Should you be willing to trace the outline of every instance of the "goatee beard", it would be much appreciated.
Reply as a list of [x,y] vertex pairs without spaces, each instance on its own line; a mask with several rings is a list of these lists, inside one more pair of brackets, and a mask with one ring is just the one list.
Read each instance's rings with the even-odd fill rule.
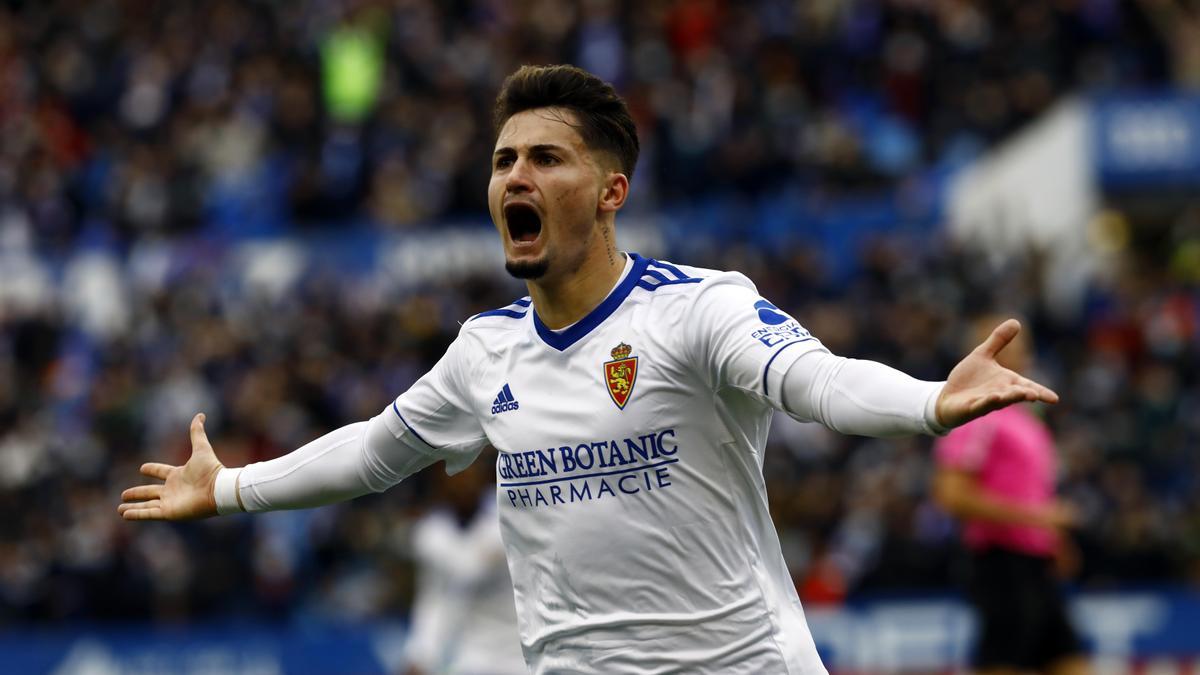
[[505,261],[505,267],[506,271],[515,278],[524,280],[541,278],[548,271],[549,263],[547,259],[543,259],[532,261]]

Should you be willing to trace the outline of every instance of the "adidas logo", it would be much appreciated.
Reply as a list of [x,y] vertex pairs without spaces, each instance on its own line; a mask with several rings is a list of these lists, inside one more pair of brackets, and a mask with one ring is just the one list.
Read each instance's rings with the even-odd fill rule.
[[513,395],[507,382],[501,389],[493,403],[491,411],[493,415],[500,413],[519,409],[519,404]]

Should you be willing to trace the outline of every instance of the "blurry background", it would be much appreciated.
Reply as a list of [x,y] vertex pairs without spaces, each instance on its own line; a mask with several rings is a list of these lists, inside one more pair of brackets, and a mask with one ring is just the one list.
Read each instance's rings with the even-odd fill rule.
[[[942,378],[961,354],[971,312],[990,308],[1023,315],[1037,345],[1037,375],[1064,396],[1046,415],[1060,442],[1063,494],[1083,509],[1073,587],[1086,644],[1109,667],[1195,668],[1200,642],[1200,94],[1200,6],[1184,0],[759,0],[744,2],[499,0],[7,1],[0,4],[0,568],[0,660],[20,672],[378,672],[399,667],[415,580],[408,531],[429,502],[432,478],[421,475],[382,495],[319,510],[171,525],[123,523],[115,514],[121,488],[137,483],[141,461],[186,459],[188,419],[203,410],[219,456],[230,466],[277,456],[335,427],[377,414],[436,360],[466,317],[525,294],[504,272],[484,201],[492,141],[489,108],[501,80],[521,63],[573,62],[616,84],[634,112],[644,148],[619,234],[625,248],[690,264],[741,270],[839,354],[884,361],[922,378]],[[972,627],[955,591],[963,560],[954,523],[930,503],[930,439],[878,442],[780,419],[766,466],[775,521],[821,650],[832,670],[950,670],[964,661]]]

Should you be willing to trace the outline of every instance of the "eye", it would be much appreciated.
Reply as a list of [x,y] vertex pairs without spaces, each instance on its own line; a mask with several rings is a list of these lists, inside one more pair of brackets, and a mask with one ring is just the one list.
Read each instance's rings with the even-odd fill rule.
[[555,156],[547,154],[541,154],[535,158],[538,164],[544,166],[554,166],[562,162]]
[[495,168],[497,169],[506,168],[512,165],[513,161],[511,156],[500,156],[495,159]]

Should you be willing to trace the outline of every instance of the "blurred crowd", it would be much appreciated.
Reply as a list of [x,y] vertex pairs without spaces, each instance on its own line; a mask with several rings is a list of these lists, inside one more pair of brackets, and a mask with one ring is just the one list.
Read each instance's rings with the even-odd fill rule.
[[1196,21],[1173,0],[1008,0],[843,0],[723,2],[716,0],[520,0],[359,0],[138,2],[134,0],[49,0],[0,3],[0,218],[29,222],[41,245],[51,250],[98,238],[120,242],[205,229],[233,235],[352,223],[392,229],[481,214],[492,139],[489,110],[501,80],[522,63],[573,62],[615,83],[631,105],[644,146],[632,206],[646,209],[717,189],[751,194],[788,188],[834,195],[887,186],[927,168],[955,165],[1042,112],[1064,91],[1197,81]]
[[[147,460],[182,463],[190,450],[186,425],[195,411],[205,411],[218,455],[230,466],[277,456],[337,426],[377,414],[438,358],[464,318],[524,294],[522,288],[491,273],[385,293],[332,275],[308,274],[283,294],[233,292],[216,277],[217,264],[181,268],[157,284],[129,285],[127,327],[100,339],[56,306],[4,316],[0,338],[0,506],[9,516],[0,522],[0,622],[150,616],[160,620],[239,615],[279,618],[364,618],[405,613],[414,591],[408,529],[431,500],[434,476],[422,473],[385,493],[324,509],[222,518],[189,524],[124,523],[114,513],[120,489],[139,482],[137,466]],[[849,285],[828,283],[818,250],[735,248],[696,263],[742,270],[755,280],[762,294],[793,313],[835,353],[884,361],[924,379],[942,378],[963,353],[973,311],[994,308],[1023,317],[1037,347],[1037,376],[1062,393],[1062,404],[1043,410],[1059,443],[1062,494],[1082,512],[1082,526],[1070,534],[1074,581],[1084,588],[1103,589],[1139,584],[1200,584],[1200,363],[1200,302],[1195,287],[1173,278],[1156,262],[1126,252],[1112,281],[1092,286],[1084,316],[1064,322],[1043,310],[1035,266],[995,265],[928,237],[884,236],[862,250],[862,273]],[[931,439],[879,440],[842,436],[779,416],[766,457],[773,514],[797,585],[808,603],[838,602],[856,593],[890,589],[951,591],[963,561],[955,523],[930,502]]]
[[[136,482],[141,461],[184,461],[191,414],[205,410],[218,455],[230,466],[277,456],[337,426],[377,414],[436,360],[466,317],[525,294],[492,271],[395,290],[330,273],[304,274],[283,292],[245,292],[224,275],[231,264],[220,245],[195,245],[184,264],[154,248],[197,233],[205,243],[251,234],[407,228],[482,217],[491,135],[488,108],[502,78],[520,63],[571,61],[614,82],[631,103],[643,141],[632,209],[650,211],[700,193],[766,193],[787,188],[850,196],[967,159],[1041,112],[1066,90],[1199,81],[1192,19],[1169,0],[973,2],[969,0],[684,2],[530,1],[161,2],[59,0],[0,4],[0,411],[0,573],[0,622],[152,617],[164,621],[220,616],[368,618],[405,612],[413,594],[408,528],[430,500],[431,480],[421,475],[386,493],[323,509],[179,524],[126,524],[115,516],[119,490]],[[1034,335],[1040,376],[1063,395],[1063,403],[1044,412],[1060,443],[1063,494],[1081,509],[1083,525],[1071,535],[1074,579],[1086,589],[1141,583],[1200,583],[1200,303],[1195,284],[1172,274],[1156,251],[1132,247],[1115,259],[1108,280],[1095,282],[1077,316],[1046,313],[1036,260],[997,266],[936,238],[897,233],[862,247],[851,283],[832,282],[816,249],[735,247],[681,262],[743,271],[840,355],[877,359],[929,380],[942,377],[959,357],[973,310],[1019,312]],[[955,525],[929,501],[930,439],[882,441],[840,436],[780,417],[767,458],[772,509],[790,567],[806,602],[837,602],[855,593],[894,589],[948,589],[962,566]],[[49,262],[53,293],[22,292],[18,250]]]

